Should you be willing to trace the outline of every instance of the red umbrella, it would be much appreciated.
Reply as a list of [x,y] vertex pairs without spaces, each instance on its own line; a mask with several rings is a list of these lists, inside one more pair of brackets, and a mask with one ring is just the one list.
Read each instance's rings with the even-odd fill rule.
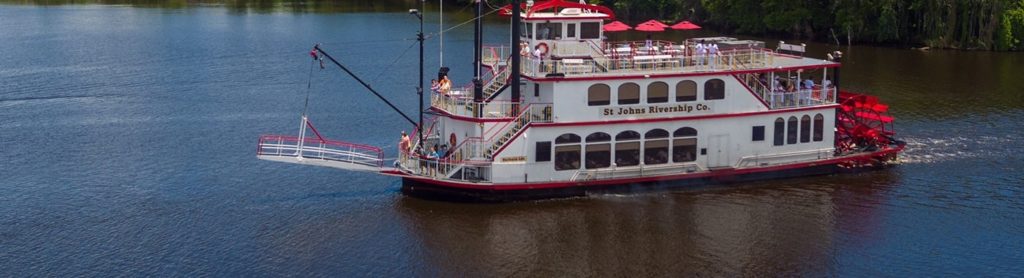
[[682,21],[670,27],[671,29],[680,30],[690,30],[701,29],[701,27],[688,21]]
[[610,23],[603,26],[603,30],[606,32],[617,32],[624,31],[632,29],[633,28],[619,21],[615,21]]
[[638,31],[653,32],[660,32],[665,31],[665,28],[661,26],[655,24],[651,24],[646,22],[638,25],[638,26],[634,29]]
[[639,25],[654,25],[662,28],[666,28],[669,27],[669,26],[659,21],[655,20],[651,19],[653,20],[649,20],[642,23]]

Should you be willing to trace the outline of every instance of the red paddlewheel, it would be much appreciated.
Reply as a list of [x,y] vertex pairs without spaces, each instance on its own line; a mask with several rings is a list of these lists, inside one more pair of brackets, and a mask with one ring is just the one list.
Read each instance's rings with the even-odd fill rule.
[[888,105],[878,103],[877,97],[843,92],[840,95],[841,107],[837,110],[838,114],[836,149],[840,153],[844,153],[859,147],[872,147],[883,148],[892,143],[891,137],[893,133],[892,124],[894,119],[887,115]]

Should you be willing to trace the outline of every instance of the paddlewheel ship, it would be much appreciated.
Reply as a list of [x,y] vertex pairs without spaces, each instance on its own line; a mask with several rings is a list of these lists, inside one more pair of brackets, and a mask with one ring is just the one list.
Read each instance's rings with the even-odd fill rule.
[[[873,96],[839,90],[839,52],[826,59],[805,58],[803,46],[781,43],[774,49],[766,49],[763,42],[722,37],[689,39],[681,42],[655,41],[610,41],[603,39],[606,21],[614,20],[614,13],[606,7],[559,0],[506,6],[499,13],[512,18],[511,46],[483,46],[477,28],[476,83],[468,87],[429,92],[429,117],[412,136],[412,153],[387,162],[381,148],[325,139],[304,118],[300,136],[261,135],[256,155],[261,159],[372,172],[401,178],[404,194],[453,200],[500,201],[565,197],[602,193],[650,191],[759,180],[837,173],[860,169],[873,169],[891,164],[905,145],[894,138],[893,118],[887,115],[888,107]],[[697,44],[719,46],[714,54],[698,51]],[[425,153],[435,146],[443,150],[439,158]]]

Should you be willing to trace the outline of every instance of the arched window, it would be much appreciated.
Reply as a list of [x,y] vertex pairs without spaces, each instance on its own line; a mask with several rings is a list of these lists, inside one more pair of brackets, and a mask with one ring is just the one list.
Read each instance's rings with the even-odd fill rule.
[[611,153],[610,152],[611,148],[610,144],[611,138],[610,134],[600,132],[590,134],[586,138],[584,165],[586,169],[606,168],[610,166]]
[[784,145],[784,136],[785,122],[783,118],[776,118],[774,126],[774,136],[773,145],[780,146]]
[[823,136],[824,118],[822,114],[818,114],[814,116],[813,129],[814,130],[813,137],[813,141],[817,142],[819,141],[823,141]]
[[623,131],[616,135],[615,140],[615,161],[617,166],[632,166],[639,165],[640,161],[640,133],[633,131]]
[[574,134],[567,133],[560,136],[555,139],[555,170],[575,170],[580,168],[580,155],[581,145],[580,147],[581,138]]
[[788,120],[787,125],[787,144],[796,144],[797,142],[797,129],[798,121],[796,117],[795,116],[791,116]]
[[697,85],[695,81],[689,80],[685,80],[680,82],[676,86],[676,101],[678,102],[697,101]]
[[704,100],[710,100],[725,99],[725,84],[723,80],[719,79],[712,79],[705,82],[704,95]]
[[810,137],[811,125],[811,119],[809,115],[804,115],[800,121],[800,142],[803,143],[810,142],[811,136]]
[[640,86],[635,83],[624,83],[618,87],[618,105],[629,104],[638,104],[640,101]]
[[654,82],[649,84],[647,90],[647,103],[663,103],[668,102],[668,84],[664,82]]
[[644,164],[649,165],[664,164],[668,162],[669,156],[669,135],[668,131],[661,129],[655,129],[645,133],[644,137],[645,141],[644,146]]
[[697,150],[697,132],[695,129],[688,127],[683,127],[673,132],[672,155],[672,161],[677,163],[680,162],[690,162],[696,160]]
[[610,86],[603,84],[595,84],[590,86],[588,90],[588,105],[591,106],[610,105]]

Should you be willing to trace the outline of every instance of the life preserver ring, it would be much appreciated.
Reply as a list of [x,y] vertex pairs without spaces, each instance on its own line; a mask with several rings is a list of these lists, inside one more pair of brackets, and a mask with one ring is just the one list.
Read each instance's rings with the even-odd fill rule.
[[455,133],[451,133],[449,139],[449,146],[451,147],[455,147],[457,142],[457,137]]
[[549,50],[549,48],[547,44],[542,42],[538,44],[537,45],[537,49],[538,47],[541,51],[541,56],[545,56],[548,54]]

